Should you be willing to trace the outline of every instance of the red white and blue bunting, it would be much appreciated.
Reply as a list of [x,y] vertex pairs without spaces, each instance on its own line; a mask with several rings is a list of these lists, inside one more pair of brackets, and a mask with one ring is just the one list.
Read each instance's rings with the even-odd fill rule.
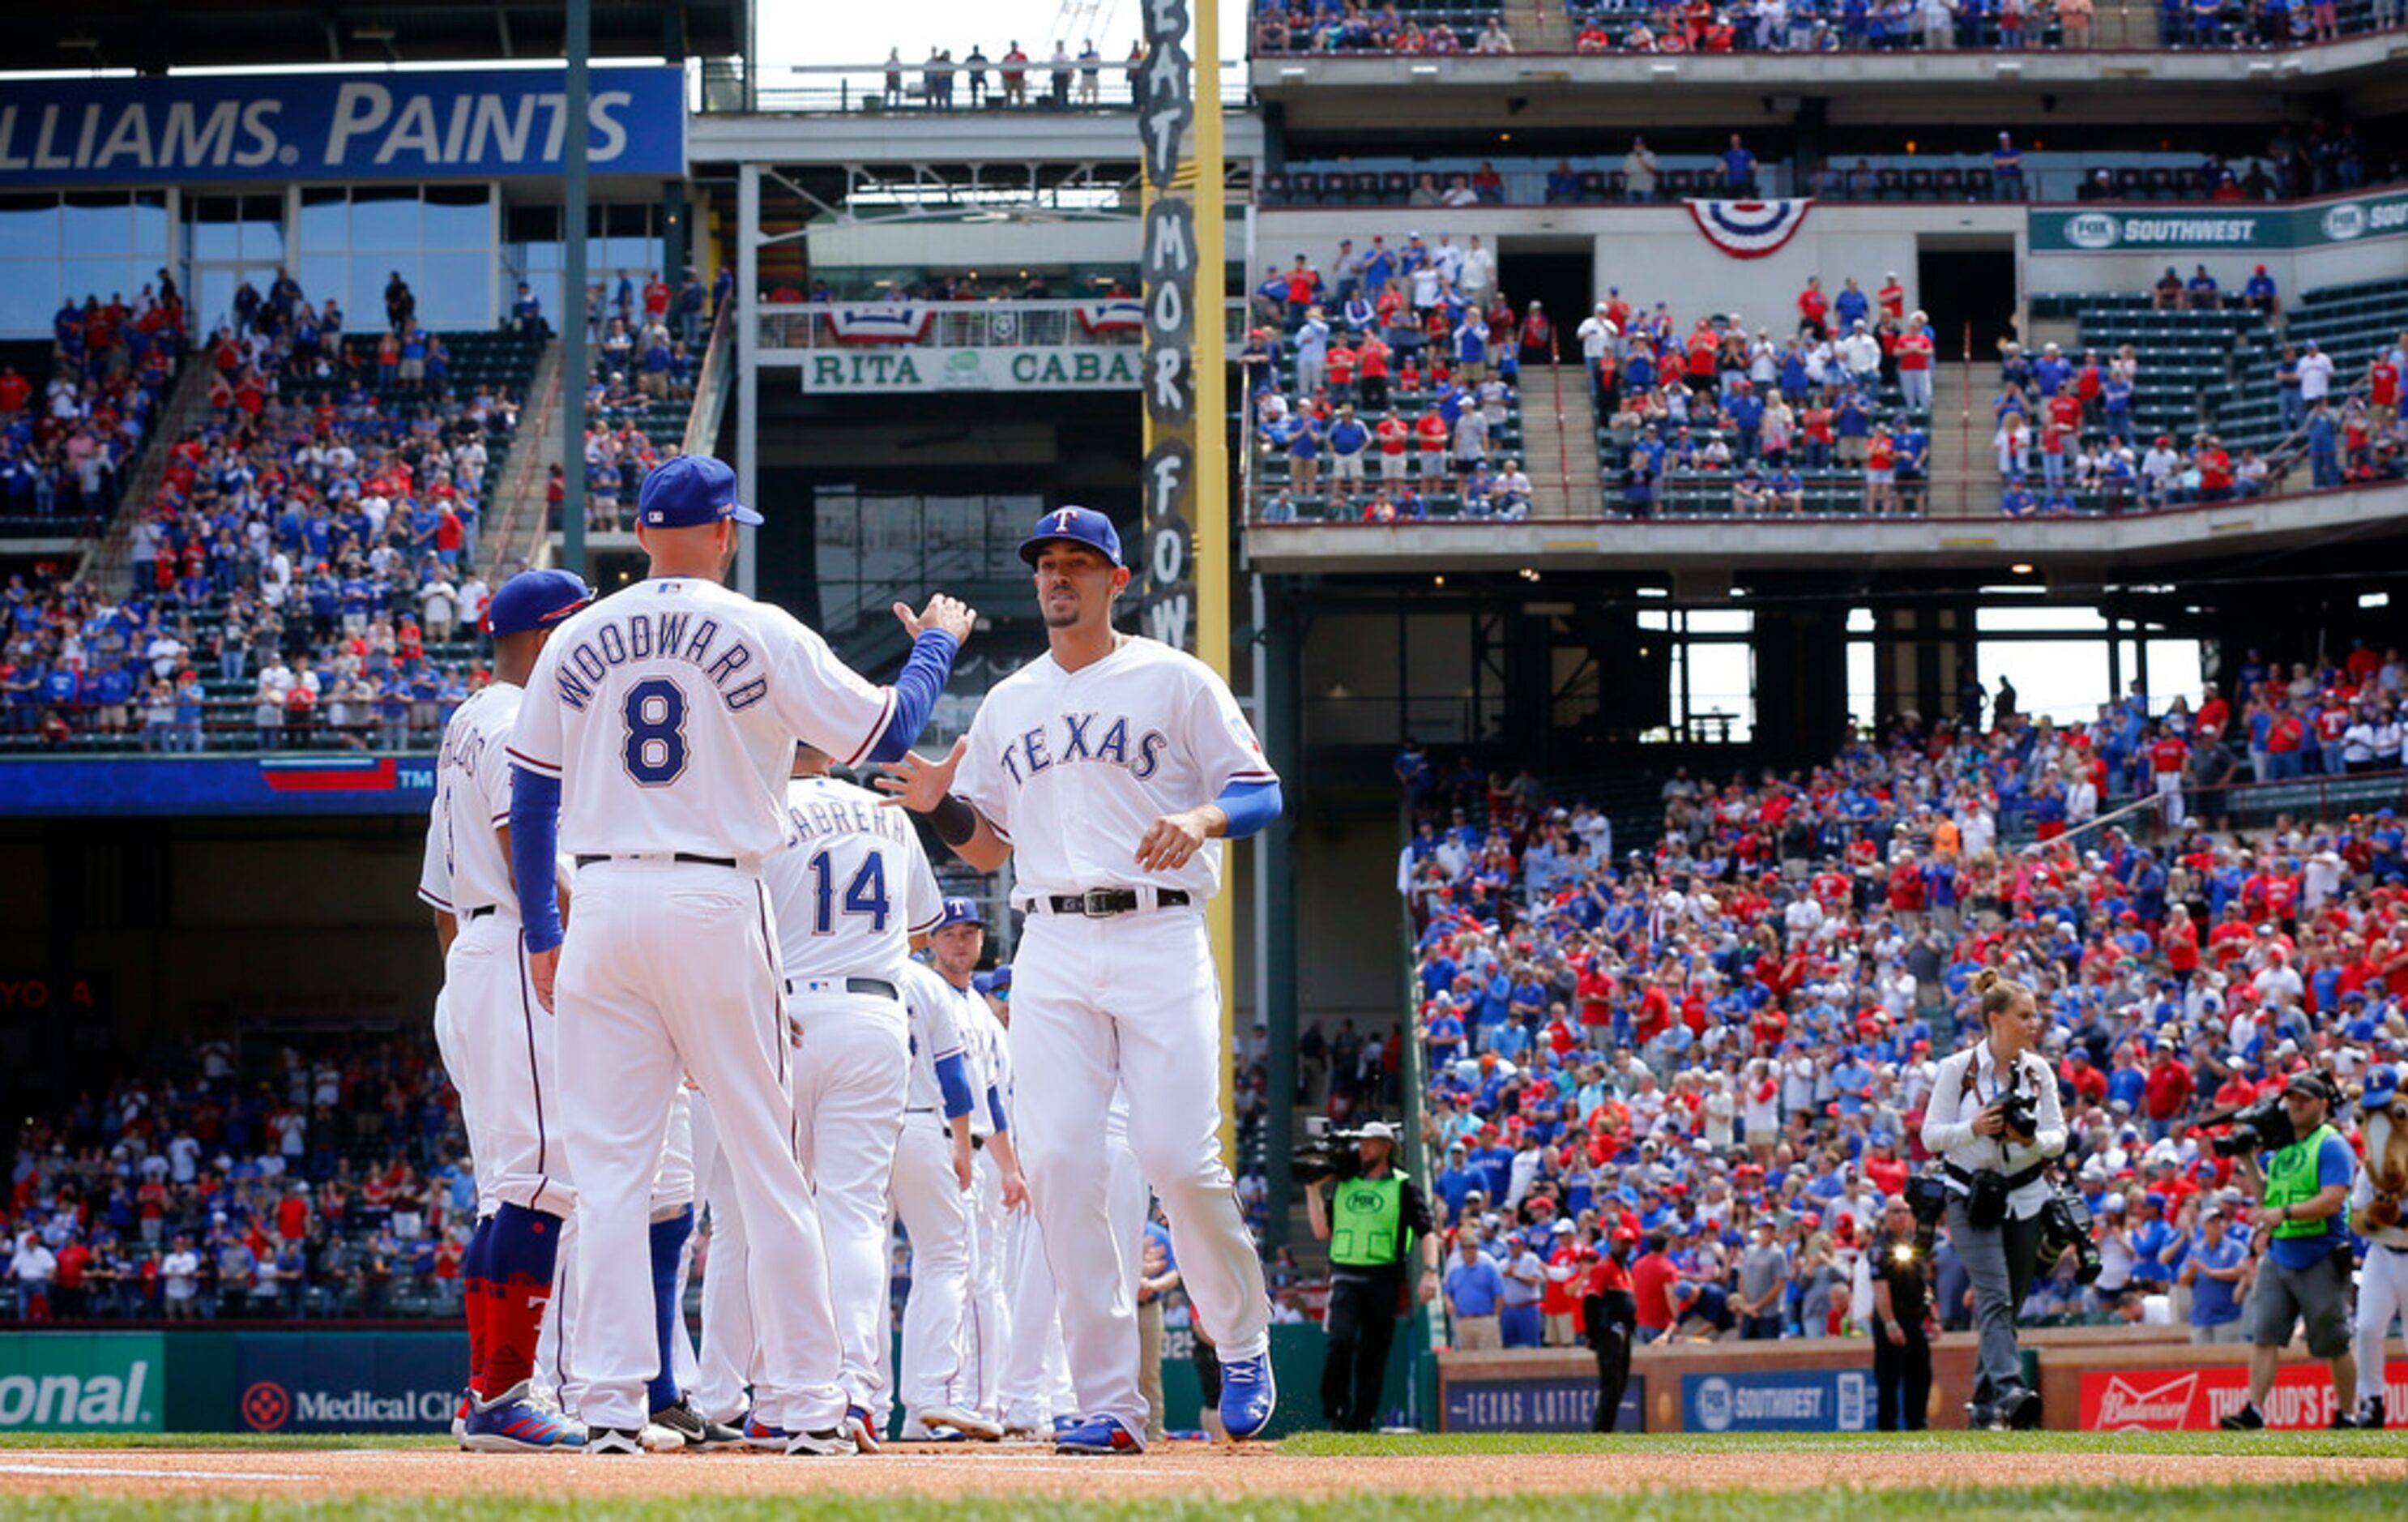
[[1770,201],[1688,201],[1687,206],[1700,233],[1725,254],[1739,259],[1762,258],[1779,250],[1797,234],[1813,204],[1812,199],[1785,199]]
[[1140,331],[1144,325],[1145,309],[1142,301],[1135,297],[1120,297],[1082,304],[1077,309],[1077,316],[1083,329],[1090,334]]
[[898,304],[882,304],[869,306],[831,308],[825,314],[832,336],[843,343],[911,343],[921,341],[935,315],[930,309]]

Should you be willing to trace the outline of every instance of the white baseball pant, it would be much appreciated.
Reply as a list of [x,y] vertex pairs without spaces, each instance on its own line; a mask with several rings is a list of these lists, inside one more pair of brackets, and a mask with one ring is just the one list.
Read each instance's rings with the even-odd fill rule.
[[591,1427],[637,1428],[647,1418],[645,1387],[657,1367],[649,1274],[648,1208],[662,1131],[681,1076],[689,1073],[711,1100],[752,1247],[747,1271],[764,1371],[754,1396],[758,1419],[794,1430],[833,1430],[844,1414],[838,1343],[826,1294],[824,1248],[793,1144],[793,1076],[773,914],[758,876],[708,864],[652,860],[609,860],[582,868],[556,989],[561,1020],[559,1061],[570,1152],[579,1183],[580,1246],[574,1271],[578,1316],[569,1358],[586,1386],[579,1412]]
[[710,1228],[701,1311],[702,1324],[696,1379],[691,1391],[697,1410],[712,1420],[736,1424],[747,1414],[754,1357],[754,1339],[747,1283],[749,1250],[741,1211],[737,1201],[732,1169],[724,1149],[719,1146],[707,1096],[696,1096],[695,1137]]
[[[2360,1272],[2355,1317],[2359,1401],[2386,1393],[2386,1367],[2384,1354],[2388,1330],[2395,1317],[2408,1316],[2408,1253],[2370,1241]],[[2396,1408],[2386,1414],[2395,1422],[2408,1414]]]
[[892,1199],[910,1243],[910,1284],[904,1309],[900,1365],[896,1381],[908,1423],[933,1407],[967,1404],[970,1395],[964,1376],[971,1251],[970,1205],[953,1170],[950,1131],[940,1115],[931,1112],[905,1115],[892,1170]]
[[433,1032],[441,1063],[455,1090],[463,1130],[469,1142],[471,1169],[477,1190],[476,1214],[480,1221],[491,1215],[501,1203],[493,1192],[493,1165],[486,1147],[480,1144],[480,1115],[466,1058],[462,1050],[462,1039],[453,1022],[448,984],[437,994],[433,1013]]
[[460,1098],[478,1187],[480,1216],[507,1202],[566,1218],[577,1203],[563,1144],[556,1058],[557,1020],[538,1003],[526,976],[518,916],[499,911],[462,922],[446,959],[446,985],[436,1013],[438,1049]]
[[[564,1411],[577,1412],[584,1388],[570,1362],[577,1298],[573,1272],[578,1239],[576,1215],[565,1218],[556,1257],[553,1301],[539,1329],[532,1383],[535,1392],[553,1399]],[[669,1218],[694,1202],[695,1118],[698,1098],[681,1086],[665,1128],[655,1164],[648,1222]],[[681,1391],[689,1390],[697,1371],[689,1336],[672,1340],[673,1371]],[[681,1265],[680,1286],[681,1307],[685,1272],[695,1259],[691,1237]]]
[[1127,1092],[1130,1141],[1142,1176],[1162,1199],[1184,1285],[1199,1323],[1227,1362],[1261,1356],[1268,1347],[1268,1303],[1259,1258],[1221,1154],[1217,1066],[1223,1046],[1217,978],[1201,908],[1181,908],[1100,918],[1032,914],[1014,959],[1013,1046],[1020,1151],[1051,1262],[1057,1267],[1057,1302],[1073,1379],[1085,1416],[1112,1415],[1134,1431],[1144,1431],[1148,1411],[1137,1383],[1140,1352],[1134,1293],[1137,1248],[1118,1232],[1110,1209],[1111,1170],[1095,1148],[1117,1084]]
[[811,1185],[826,1244],[828,1282],[841,1355],[841,1381],[848,1401],[873,1413],[872,1423],[883,1431],[883,1409],[875,1403],[886,1352],[879,1309],[888,1299],[888,1191],[903,1121],[910,1056],[909,1034],[902,1006],[894,999],[856,994],[797,996],[793,1011],[801,1029],[797,1098],[798,1151]]
[[982,1149],[974,1155],[973,1186],[968,1200],[971,1243],[964,1359],[964,1382],[969,1409],[994,1417],[1000,1413],[1000,1380],[1008,1337],[1003,1272],[1006,1220],[1000,1167],[989,1150]]
[[[1056,1300],[1056,1283],[1033,1209],[1011,1213],[1005,1231],[1009,1323],[1000,1389],[1002,1419],[1006,1428],[1046,1433],[1054,1417],[1081,1415],[1068,1365]],[[1129,1293],[1133,1302],[1150,1196],[1126,1139],[1123,1114],[1116,1106],[1107,1127],[1106,1148],[1110,1177],[1108,1204],[1114,1239],[1127,1245]]]

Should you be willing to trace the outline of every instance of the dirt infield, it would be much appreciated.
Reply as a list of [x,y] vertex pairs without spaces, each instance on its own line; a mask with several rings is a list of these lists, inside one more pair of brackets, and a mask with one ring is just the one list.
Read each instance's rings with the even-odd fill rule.
[[1289,1458],[1268,1445],[1236,1449],[1181,1442],[1129,1458],[1073,1458],[1037,1449],[895,1446],[880,1457],[807,1460],[751,1453],[631,1457],[468,1455],[447,1450],[13,1450],[0,1453],[0,1496],[71,1495],[307,1501],[342,1497],[529,1497],[596,1499],[850,1493],[868,1497],[1132,1500],[1156,1497],[1334,1499],[1366,1491],[1449,1497],[1619,1491],[2050,1485],[2215,1486],[2324,1481],[2400,1481],[2401,1459],[2155,1454],[1925,1453],[1766,1452]]

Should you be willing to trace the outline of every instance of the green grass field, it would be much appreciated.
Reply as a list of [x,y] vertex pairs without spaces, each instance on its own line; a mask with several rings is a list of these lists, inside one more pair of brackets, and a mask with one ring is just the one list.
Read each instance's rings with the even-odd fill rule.
[[[808,1515],[815,1522],[990,1522],[1040,1515],[1049,1522],[1564,1522],[1568,1517],[1765,1522],[2047,1522],[2064,1518],[2145,1516],[2149,1522],[2364,1522],[2408,1515],[2408,1430],[2386,1433],[2135,1434],[1687,1435],[1306,1436],[1287,1440],[1276,1454],[1232,1462],[1310,1465],[1316,1460],[1495,1458],[1523,1455],[1729,1456],[1731,1490],[1626,1490],[1585,1496],[1510,1494],[1511,1480],[1479,1482],[1502,1493],[1436,1496],[1369,1488],[1335,1501],[1251,1496],[1240,1501],[1209,1495],[1204,1474],[1191,1498],[1062,1502],[1008,1496],[954,1500],[826,1494],[706,1500],[712,1516],[752,1522]],[[1952,1485],[1778,1491],[1748,1488],[1748,1458],[1771,1454],[1858,1455],[1870,1482],[1892,1456],[1956,1456],[1976,1473],[1983,1455],[2157,1456],[2178,1480],[2185,1457],[2214,1456],[2391,1460],[2386,1476],[2285,1485],[2178,1485],[2138,1493],[2111,1485]],[[280,1500],[134,1500],[67,1497],[0,1499],[0,1515],[76,1522],[486,1522],[622,1517],[642,1522],[693,1522],[695,1500],[452,1499],[398,1496]],[[105,1440],[22,1434],[0,1438],[0,1474],[27,1451],[219,1450],[259,1456],[334,1449],[439,1450],[443,1439],[186,1436]]]

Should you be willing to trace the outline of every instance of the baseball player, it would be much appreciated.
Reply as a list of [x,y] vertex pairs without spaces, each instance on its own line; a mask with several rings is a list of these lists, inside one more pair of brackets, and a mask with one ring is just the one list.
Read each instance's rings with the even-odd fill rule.
[[1220,1414],[1232,1439],[1258,1434],[1275,1409],[1263,1271],[1219,1149],[1220,993],[1201,907],[1221,883],[1221,840],[1255,833],[1280,811],[1280,786],[1227,686],[1194,656],[1111,627],[1112,606],[1131,579],[1109,517],[1067,507],[1045,515],[1021,546],[1049,632],[1049,651],[993,688],[965,739],[939,762],[905,756],[887,782],[905,806],[930,812],[939,836],[981,871],[1017,856],[1016,902],[1029,916],[1015,959],[1013,1046],[1024,1166],[1056,1283],[1067,1352],[1085,1419],[1055,1443],[1066,1453],[1141,1453],[1147,1411],[1137,1386],[1138,1339],[1127,1243],[1114,1234],[1108,1211],[1109,1170],[1096,1146],[1116,1083],[1127,1092],[1132,1149],[1170,1219],[1174,1252],[1197,1318],[1226,1364]]
[[[1003,1357],[1000,1254],[1003,1217],[1026,1203],[1025,1188],[1011,1141],[1004,1092],[1010,1079],[1000,1027],[973,985],[976,965],[984,951],[983,917],[973,899],[947,898],[942,922],[930,939],[931,966],[911,969],[914,1001],[937,1008],[959,1034],[973,1098],[967,1123],[972,1154],[968,1185],[937,1213],[942,1229],[951,1230],[957,1205],[961,1236],[957,1255],[948,1242],[944,1306],[932,1320],[932,1335],[942,1336],[944,1321],[953,1321],[952,1347],[937,1352],[933,1362],[941,1367],[951,1352],[951,1373],[933,1390],[935,1369],[921,1367],[921,1400],[910,1406],[921,1423],[993,1440],[1003,1433],[995,1410]],[[923,1281],[921,1233],[905,1214],[915,1255],[911,1306],[918,1307]],[[913,1314],[906,1314],[905,1367],[909,1377],[915,1349],[926,1350],[915,1338]],[[905,1171],[897,1168],[897,1209],[904,1199]],[[957,1281],[949,1265],[956,1256],[960,1265]]]
[[[432,910],[445,961],[445,987],[435,1015],[438,1049],[458,1093],[478,1186],[480,1217],[462,1263],[470,1346],[469,1407],[455,1424],[455,1438],[468,1451],[544,1450],[581,1446],[584,1429],[532,1398],[537,1346],[551,1298],[562,1226],[576,1201],[560,1156],[552,1017],[537,1007],[528,984],[510,863],[511,769],[506,753],[530,673],[552,631],[593,600],[593,590],[569,571],[542,570],[514,576],[492,599],[486,624],[494,642],[494,680],[461,705],[444,730],[418,895]],[[549,873],[542,889],[548,899],[555,885]]]
[[[563,1130],[578,1173],[577,1325],[568,1357],[582,1380],[587,1454],[638,1454],[658,1352],[645,1276],[646,1215],[663,1128],[682,1074],[708,1095],[751,1242],[747,1270],[761,1367],[752,1390],[755,1420],[789,1433],[788,1454],[852,1453],[822,1238],[792,1142],[793,1079],[779,941],[760,867],[787,842],[785,788],[796,737],[851,762],[905,754],[943,686],[973,615],[941,595],[918,618],[897,607],[914,647],[892,689],[860,679],[794,617],[724,588],[742,524],[762,520],[737,502],[733,472],[710,456],[679,456],[645,478],[636,515],[649,578],[569,617],[538,657],[510,741],[512,858],[533,995],[559,1015]],[[576,913],[565,937],[551,885],[556,850],[576,861]],[[867,890],[841,912],[892,911]]]
[[2394,1317],[2408,1315],[2408,1207],[2403,1207],[2403,1194],[2408,1194],[2408,1092],[2402,1092],[2408,1070],[2392,1065],[2371,1068],[2358,1101],[2365,1152],[2350,1198],[2350,1228],[2368,1240],[2360,1274],[2355,1317],[2358,1404],[2353,1425],[2377,1430],[2386,1426],[2385,1343]]
[[905,1113],[911,1035],[903,992],[911,944],[937,926],[946,906],[915,829],[869,791],[830,777],[825,754],[799,746],[786,802],[794,842],[766,868],[779,927],[790,1012],[798,1028],[797,1151],[812,1187],[826,1242],[828,1288],[835,1310],[847,1408],[843,1427],[859,1451],[875,1453],[883,1423],[874,1371],[884,1360],[879,1309],[887,1303],[888,1188]]

